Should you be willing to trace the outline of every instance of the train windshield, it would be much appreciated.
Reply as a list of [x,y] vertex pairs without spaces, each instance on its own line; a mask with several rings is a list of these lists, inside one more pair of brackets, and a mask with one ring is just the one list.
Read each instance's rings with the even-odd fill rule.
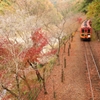
[[90,29],[88,29],[88,33],[90,33]]
[[82,29],[82,33],[84,33],[84,29]]
[[90,29],[83,29],[81,30],[83,34],[84,33],[87,32],[85,33],[90,33]]

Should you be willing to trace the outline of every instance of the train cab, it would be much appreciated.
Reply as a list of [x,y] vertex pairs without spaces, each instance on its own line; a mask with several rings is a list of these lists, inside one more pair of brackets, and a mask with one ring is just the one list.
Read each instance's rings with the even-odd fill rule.
[[89,20],[87,20],[83,22],[81,26],[80,32],[80,36],[81,40],[91,40],[91,32],[92,34],[91,25],[91,21]]

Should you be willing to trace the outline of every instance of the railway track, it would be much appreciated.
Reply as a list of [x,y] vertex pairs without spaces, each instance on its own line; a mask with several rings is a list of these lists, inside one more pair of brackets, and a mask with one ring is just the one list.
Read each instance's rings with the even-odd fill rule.
[[87,71],[89,82],[90,92],[90,96],[92,98],[88,100],[100,100],[100,73],[98,69],[98,67],[96,63],[96,61],[93,55],[92,49],[90,43],[91,42],[84,42],[85,52],[85,56]]

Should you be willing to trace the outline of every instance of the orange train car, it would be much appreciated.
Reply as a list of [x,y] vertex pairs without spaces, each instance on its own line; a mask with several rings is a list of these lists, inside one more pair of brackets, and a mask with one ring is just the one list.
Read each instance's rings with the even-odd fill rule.
[[82,22],[80,30],[80,36],[81,40],[91,40],[92,32],[91,24],[91,20],[86,20]]

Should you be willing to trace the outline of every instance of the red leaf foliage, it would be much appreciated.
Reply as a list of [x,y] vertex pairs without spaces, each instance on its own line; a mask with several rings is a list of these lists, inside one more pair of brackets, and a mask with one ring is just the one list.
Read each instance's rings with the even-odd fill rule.
[[11,94],[5,96],[1,99],[4,100],[11,100],[12,96]]
[[34,62],[39,62],[38,59],[40,54],[43,49],[43,47],[47,45],[48,43],[47,39],[44,35],[44,33],[40,30],[42,29],[39,29],[37,30],[33,33],[31,37],[33,44],[33,46],[29,48],[26,49],[28,50],[24,50],[21,54],[20,57],[22,58],[25,63],[29,60],[29,61],[33,62],[36,61]]
[[7,62],[11,61],[16,55],[17,58],[18,53],[19,55],[20,49],[20,44],[14,43],[14,42],[9,40],[9,39],[4,37],[0,37],[0,64],[4,64],[2,65],[7,64]]
[[34,45],[32,45],[38,47],[37,50],[37,51],[41,51],[45,45],[49,44],[48,43],[47,39],[41,29],[36,30],[32,35],[31,38],[33,42]]
[[8,45],[9,43],[9,41],[3,37],[0,37],[0,64],[2,64],[3,62],[3,64],[7,62],[9,60],[7,59],[9,54],[9,51],[6,47],[5,49],[5,45]]
[[46,37],[42,31],[43,30],[39,29],[37,30],[32,34],[31,38],[33,43],[32,47],[28,48],[21,53],[20,57],[25,64],[27,65],[27,61],[29,61],[33,63],[35,62],[39,62],[38,58],[42,58],[44,56],[51,56],[49,55],[54,54],[58,51],[55,49],[54,49],[50,51],[43,54],[40,52],[44,49],[42,48],[48,44],[48,39],[47,41],[48,37],[47,39]]

